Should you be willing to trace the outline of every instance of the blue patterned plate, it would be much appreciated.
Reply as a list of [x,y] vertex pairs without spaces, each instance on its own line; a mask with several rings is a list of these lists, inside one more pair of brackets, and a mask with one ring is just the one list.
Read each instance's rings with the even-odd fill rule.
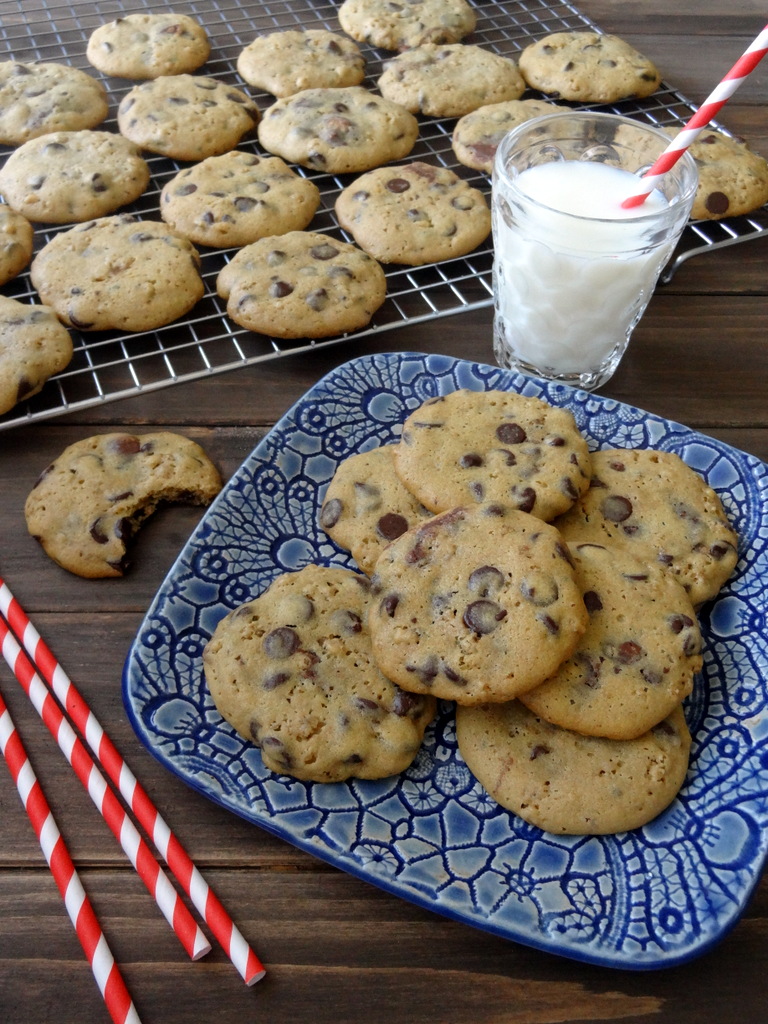
[[[530,946],[606,966],[646,969],[680,963],[707,950],[735,924],[760,875],[768,846],[768,654],[766,650],[766,580],[768,576],[768,465],[712,439],[615,401],[486,366],[434,355],[385,353],[355,360],[328,374],[293,407],[247,459],[206,514],[155,597],[129,653],[124,672],[124,700],[137,735],[166,767],[213,801],[332,864],[426,908]],[[706,648],[705,663],[686,708],[694,740],[690,771],[684,789],[665,813],[640,830],[606,837],[560,837],[543,832],[496,805],[473,779],[457,752],[452,708],[443,706],[414,764],[402,775],[379,781],[311,785],[265,771],[257,750],[239,738],[217,713],[204,685],[200,653],[219,620],[232,608],[261,592],[275,576],[312,562],[354,565],[317,527],[317,514],[323,493],[339,462],[351,453],[396,440],[404,418],[425,399],[461,388],[515,390],[570,408],[592,447],[650,447],[677,452],[718,491],[741,536],[740,560],[734,578],[701,616]]]

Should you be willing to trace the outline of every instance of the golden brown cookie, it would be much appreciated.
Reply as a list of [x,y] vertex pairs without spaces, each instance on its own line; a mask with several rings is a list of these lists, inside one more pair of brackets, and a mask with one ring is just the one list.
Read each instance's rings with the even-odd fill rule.
[[240,735],[259,746],[265,766],[273,771],[309,781],[334,782],[352,778],[382,778],[405,770],[418,752],[425,729],[435,713],[435,699],[406,693],[381,674],[373,658],[366,622],[370,588],[367,578],[344,569],[310,565],[279,577],[257,598],[241,606],[221,620],[203,654],[205,679],[218,710]]
[[201,447],[186,437],[168,431],[141,435],[110,433],[86,438],[67,447],[43,473],[28,496],[24,508],[29,533],[37,539],[50,557],[69,572],[88,578],[122,576],[127,566],[126,547],[139,527],[161,502],[182,502],[190,504],[208,504],[221,489],[221,478],[216,468]]
[[409,529],[385,548],[377,562],[372,581],[374,600],[369,618],[374,654],[383,672],[404,689],[469,704],[509,700],[544,681],[572,654],[589,621],[567,549],[555,528],[532,516],[495,503],[447,511]]
[[630,741],[584,736],[549,724],[526,709],[519,700],[502,704],[457,708],[457,736],[460,752],[470,770],[493,799],[528,822],[554,834],[600,835],[635,829],[651,821],[673,802],[684,781],[689,762],[691,739],[682,709],[678,707],[670,716],[647,733]]

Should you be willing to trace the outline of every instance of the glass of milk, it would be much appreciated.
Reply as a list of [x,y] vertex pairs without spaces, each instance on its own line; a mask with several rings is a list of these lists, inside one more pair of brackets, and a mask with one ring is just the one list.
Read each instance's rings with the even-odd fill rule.
[[696,164],[686,151],[642,205],[624,210],[621,201],[644,191],[640,177],[666,148],[671,138],[657,128],[632,119],[610,114],[574,110],[531,119],[507,134],[498,147],[494,164],[492,198],[494,254],[494,353],[500,366],[591,390],[605,383],[613,374],[688,219],[698,183]]

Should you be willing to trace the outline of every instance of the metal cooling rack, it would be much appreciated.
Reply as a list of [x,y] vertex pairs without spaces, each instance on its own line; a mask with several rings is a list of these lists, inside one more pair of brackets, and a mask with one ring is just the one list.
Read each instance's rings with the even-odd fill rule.
[[[158,330],[137,334],[72,332],[75,354],[68,368],[48,382],[40,393],[0,418],[0,430],[173,384],[341,342],[345,337],[285,342],[243,330],[229,320],[215,289],[215,277],[234,251],[200,248],[205,296],[188,317]],[[192,15],[204,25],[212,42],[211,57],[200,71],[244,88],[235,66],[239,52],[259,34],[291,28],[324,27],[338,32],[337,4],[310,0],[71,0],[0,0],[0,61],[57,61],[71,64],[103,80],[110,97],[110,115],[101,128],[116,131],[116,110],[122,96],[136,83],[100,75],[84,55],[90,33],[101,24],[131,12],[174,10]],[[418,268],[387,267],[388,297],[367,328],[353,334],[357,337],[492,304],[492,248],[490,240],[467,257]],[[548,0],[475,1],[479,24],[468,41],[514,58],[531,40],[556,31],[598,28],[571,4]],[[717,222],[693,222],[687,227],[665,281],[682,261],[701,252],[768,234],[768,207],[754,215]],[[450,168],[489,195],[489,177],[458,164],[450,146],[454,120],[420,118],[420,137],[409,159],[424,159]],[[695,108],[683,95],[664,84],[650,98],[600,108],[663,126],[684,124]],[[351,180],[295,168],[316,183],[323,199],[310,228],[353,241],[339,226],[332,209],[337,193]],[[148,191],[124,210],[158,220],[159,195],[165,183],[184,165],[145,153],[152,175]],[[366,85],[374,89],[388,53],[362,46],[367,63]],[[6,285],[3,293],[23,301],[39,301],[26,273]],[[35,251],[69,225],[36,227]],[[275,101],[270,95],[245,87],[263,110]],[[238,148],[257,150],[256,141],[244,141]],[[11,151],[0,146],[0,159]]]

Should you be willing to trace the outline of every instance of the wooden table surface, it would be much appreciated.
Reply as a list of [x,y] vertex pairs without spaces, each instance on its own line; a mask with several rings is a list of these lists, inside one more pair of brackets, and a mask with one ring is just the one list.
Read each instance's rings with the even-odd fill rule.
[[[123,709],[120,687],[123,660],[150,601],[202,510],[177,506],[160,510],[137,535],[130,573],[120,580],[86,581],[57,568],[27,534],[23,514],[24,500],[40,471],[67,445],[93,433],[117,429],[179,431],[202,443],[228,478],[281,414],[326,372],[353,357],[380,351],[423,350],[492,363],[490,308],[484,308],[181,385],[0,433],[0,571],[268,968],[266,980],[248,990],[219,948],[197,964],[188,960],[3,662],[0,685],[145,1024],[262,1021],[483,1024],[536,1024],[579,1021],[754,1022],[765,1020],[768,965],[768,883],[761,881],[737,926],[712,950],[690,964],[646,973],[589,966],[503,940],[412,905],[327,865],[205,800],[161,767],[136,739]],[[766,344],[768,238],[692,258],[655,294],[616,375],[600,393],[678,420],[768,461],[768,348]],[[0,771],[0,1019],[7,1024],[96,1022],[109,1019],[5,766]],[[667,80],[699,104],[763,26],[766,8],[756,0],[641,0],[582,0],[580,8],[605,30],[623,35],[659,63]],[[768,158],[768,61],[723,110],[720,120]],[[3,2],[0,10],[19,12],[16,3]]]

